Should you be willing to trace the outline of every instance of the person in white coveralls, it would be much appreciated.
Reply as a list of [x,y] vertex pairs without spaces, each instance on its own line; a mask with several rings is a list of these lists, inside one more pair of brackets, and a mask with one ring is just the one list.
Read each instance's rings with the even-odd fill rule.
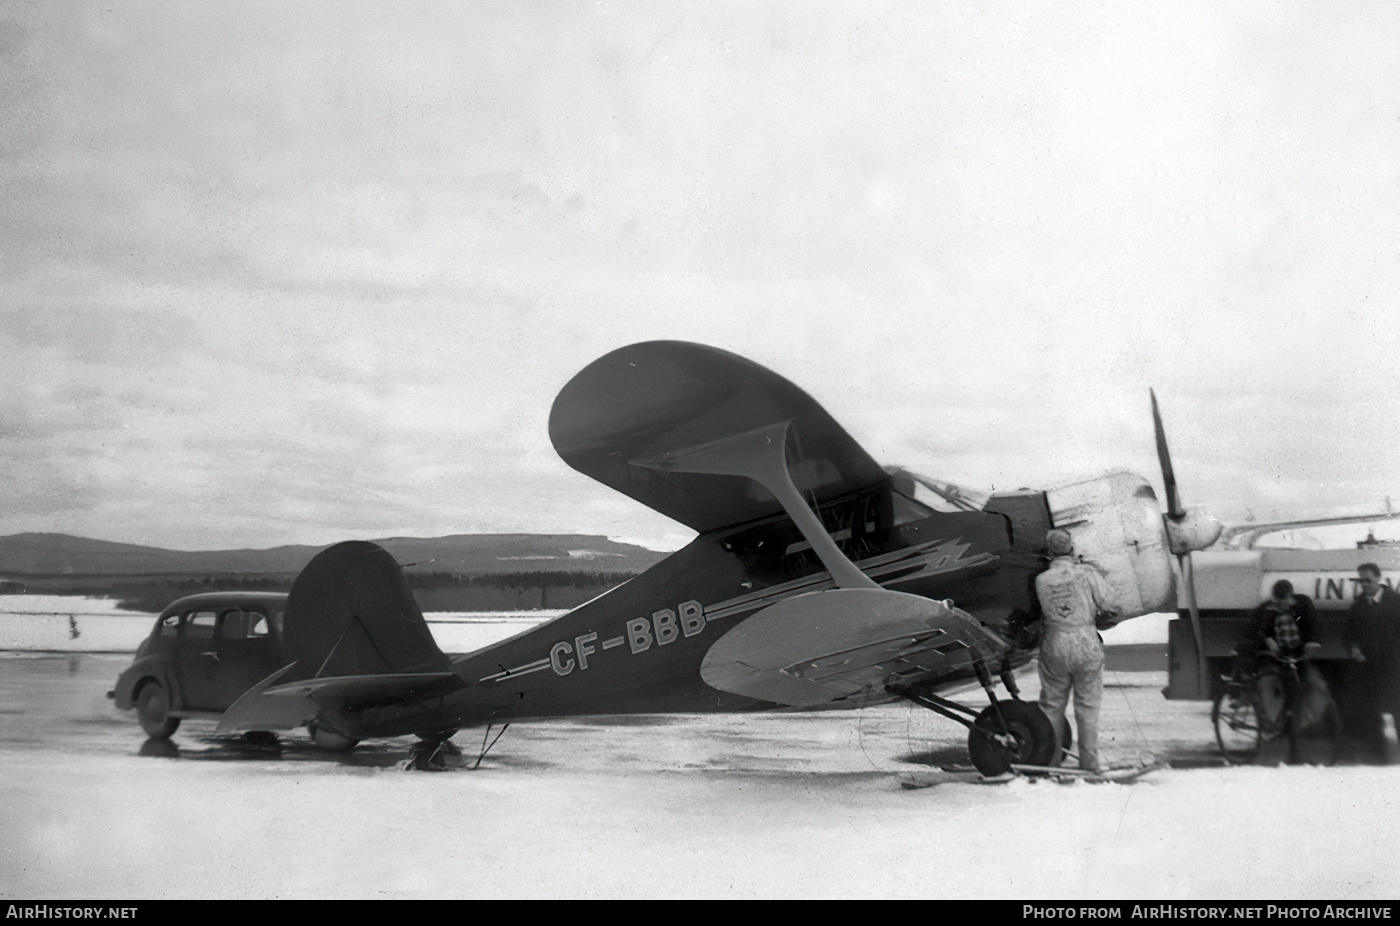
[[1079,765],[1084,770],[1102,772],[1098,756],[1098,718],[1102,697],[1104,652],[1097,628],[1100,621],[1109,621],[1118,616],[1106,581],[1094,566],[1079,562],[1073,555],[1073,540],[1067,531],[1056,529],[1045,535],[1052,560],[1048,569],[1035,578],[1035,587],[1043,615],[1039,661],[1041,689],[1039,706],[1053,724],[1062,744],[1068,737],[1067,705],[1072,688],[1079,739]]

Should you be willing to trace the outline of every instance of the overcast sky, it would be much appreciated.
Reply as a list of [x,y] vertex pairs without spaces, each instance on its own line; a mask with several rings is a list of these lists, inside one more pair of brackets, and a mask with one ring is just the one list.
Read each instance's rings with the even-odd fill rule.
[[1400,6],[1393,3],[610,3],[84,3],[7,0],[0,20],[0,534],[48,530],[191,550],[483,531],[587,532],[674,546],[690,532],[572,471],[554,455],[545,427],[552,396],[584,364],[625,343],[662,337],[712,343],[770,366],[809,391],[878,459],[989,489],[1054,486],[1125,466],[1157,480],[1147,388],[1158,390],[1184,498],[1231,519],[1373,507],[1400,493]]

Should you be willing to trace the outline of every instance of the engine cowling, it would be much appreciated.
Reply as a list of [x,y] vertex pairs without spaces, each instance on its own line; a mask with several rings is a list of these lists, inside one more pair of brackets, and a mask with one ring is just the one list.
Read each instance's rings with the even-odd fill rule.
[[1152,486],[1144,479],[1128,472],[1121,472],[1047,491],[1053,526],[1070,532],[1077,556],[1101,568],[1114,595],[1116,607],[1123,618],[1176,609],[1176,583],[1171,561],[1171,546],[1162,512]]

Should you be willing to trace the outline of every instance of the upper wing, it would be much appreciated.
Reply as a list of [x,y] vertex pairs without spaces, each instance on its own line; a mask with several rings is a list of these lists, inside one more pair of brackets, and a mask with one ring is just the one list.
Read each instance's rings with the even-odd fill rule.
[[974,660],[991,661],[1006,645],[969,615],[943,602],[884,589],[837,589],[790,597],[758,612],[722,636],[705,655],[700,674],[707,684],[721,690],[796,707],[809,707],[856,698],[861,703],[890,699],[889,686],[946,676],[969,667]]
[[1400,511],[1392,510],[1387,499],[1387,511],[1330,517],[1261,523],[1230,524],[1223,529],[1218,544],[1228,549],[1250,549],[1255,541],[1267,534],[1282,530],[1373,522],[1400,518]]
[[790,478],[799,491],[819,502],[875,485],[889,477],[816,401],[792,383],[756,363],[717,348],[679,341],[654,341],[623,347],[591,363],[564,386],[552,407],[548,429],[555,449],[570,466],[700,532],[782,513],[783,507],[769,491],[744,476],[659,471],[638,463],[713,443],[783,422],[790,422],[786,452]]

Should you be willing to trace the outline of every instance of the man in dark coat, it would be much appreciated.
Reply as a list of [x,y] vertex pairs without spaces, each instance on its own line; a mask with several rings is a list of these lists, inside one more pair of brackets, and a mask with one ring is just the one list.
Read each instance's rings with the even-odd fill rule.
[[1313,641],[1315,637],[1316,612],[1313,602],[1307,595],[1295,594],[1292,584],[1287,580],[1280,580],[1274,584],[1270,599],[1256,608],[1254,628],[1255,641],[1258,648],[1267,648],[1286,655],[1298,655],[1306,644]]
[[1308,595],[1296,594],[1290,581],[1279,580],[1271,588],[1271,597],[1255,609],[1248,636],[1237,647],[1244,669],[1257,674],[1260,722],[1269,732],[1273,744],[1288,746],[1289,762],[1294,760],[1295,737],[1272,739],[1273,733],[1281,732],[1288,708],[1292,705],[1294,730],[1304,738],[1296,741],[1297,756],[1302,757],[1309,734],[1334,714],[1333,701],[1328,684],[1315,663],[1307,660],[1298,665],[1296,675],[1281,671],[1279,663],[1262,655],[1268,653],[1276,657],[1305,659],[1311,649],[1321,647],[1316,641],[1316,609]]
[[1247,636],[1236,648],[1248,670],[1255,671],[1261,668],[1257,656],[1260,651],[1268,650],[1277,655],[1299,656],[1305,645],[1315,640],[1316,610],[1309,596],[1294,593],[1293,585],[1287,580],[1280,580],[1272,587],[1271,598],[1260,604],[1253,613]]
[[1378,761],[1386,761],[1387,751],[1382,714],[1389,713],[1400,723],[1400,594],[1381,583],[1381,570],[1375,563],[1366,563],[1358,567],[1360,591],[1349,612],[1348,629],[1352,645],[1352,658],[1360,662],[1354,675],[1358,687],[1367,697],[1366,712],[1356,732]]

